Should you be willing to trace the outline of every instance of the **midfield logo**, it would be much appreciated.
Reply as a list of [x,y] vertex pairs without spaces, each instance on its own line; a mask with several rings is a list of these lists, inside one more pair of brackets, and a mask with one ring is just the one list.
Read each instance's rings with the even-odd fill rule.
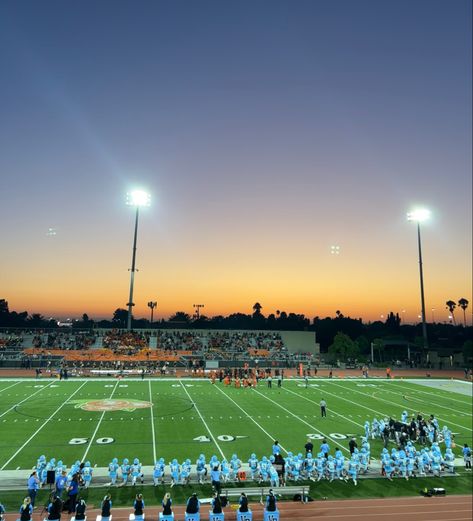
[[87,411],[95,411],[100,412],[107,411],[124,411],[131,412],[140,409],[150,408],[154,405],[151,402],[131,399],[102,399],[100,400],[74,400],[69,403],[75,404],[76,409],[81,409]]

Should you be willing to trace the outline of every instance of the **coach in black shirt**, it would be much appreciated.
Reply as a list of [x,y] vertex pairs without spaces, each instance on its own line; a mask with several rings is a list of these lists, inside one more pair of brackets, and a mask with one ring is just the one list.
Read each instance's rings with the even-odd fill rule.
[[309,453],[313,453],[313,444],[310,439],[309,439],[305,445],[306,457]]

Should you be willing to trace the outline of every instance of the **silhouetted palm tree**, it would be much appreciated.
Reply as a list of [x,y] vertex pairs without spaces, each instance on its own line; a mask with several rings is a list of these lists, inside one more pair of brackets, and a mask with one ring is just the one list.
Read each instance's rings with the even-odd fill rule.
[[464,320],[464,325],[466,328],[466,310],[468,306],[469,302],[467,299],[463,298],[460,298],[458,302],[458,306],[463,310]]
[[455,325],[456,325],[455,317],[454,315],[454,311],[456,307],[456,303],[454,301],[450,300],[446,302],[446,304],[447,308],[451,314],[454,326]]
[[260,315],[262,307],[260,303],[256,302],[253,307],[254,315]]

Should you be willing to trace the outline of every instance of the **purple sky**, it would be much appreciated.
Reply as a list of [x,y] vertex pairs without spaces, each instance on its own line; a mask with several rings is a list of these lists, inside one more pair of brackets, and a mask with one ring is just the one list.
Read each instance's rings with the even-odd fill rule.
[[[206,314],[248,311],[257,299],[266,313],[281,309],[315,315],[333,314],[339,308],[346,314],[374,318],[393,309],[417,317],[419,307],[415,229],[405,221],[405,213],[418,203],[428,206],[434,215],[424,232],[427,307],[445,316],[445,300],[472,296],[471,70],[472,56],[471,1],[455,0],[216,1],[7,1],[0,2],[0,143],[1,295],[14,308],[45,313],[83,313],[108,316],[127,301],[133,215],[124,205],[126,191],[138,185],[151,191],[154,205],[141,215],[136,290],[137,315],[147,315],[146,301],[158,300],[158,317],[203,301]],[[332,244],[342,247],[337,259],[329,253]],[[58,232],[53,238],[45,235],[50,226]]]

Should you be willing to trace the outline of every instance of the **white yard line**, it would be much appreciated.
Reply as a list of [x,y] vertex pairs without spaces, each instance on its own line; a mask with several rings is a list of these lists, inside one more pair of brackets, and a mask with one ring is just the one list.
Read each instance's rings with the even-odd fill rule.
[[266,396],[262,393],[258,391],[254,388],[252,390],[264,398],[273,403],[295,418],[301,422],[305,424],[326,438],[332,440],[334,443],[347,452],[349,452],[349,450],[338,442],[327,435],[306,421],[290,411],[286,408],[277,402]]
[[9,412],[31,398],[37,394],[41,392],[54,383],[55,381],[53,380],[48,384],[44,387],[42,387],[37,391],[32,394],[29,395],[29,396],[18,403],[12,406],[6,411],[4,413],[0,414],[0,418],[2,417]]
[[62,408],[65,405],[76,395],[87,382],[84,382],[70,395],[68,399],[61,404],[49,417],[30,437],[13,455],[0,469],[3,470],[30,442],[49,422]]
[[193,405],[202,422],[207,430],[211,438],[218,449],[222,457],[226,459],[226,458],[218,443],[209,428],[198,408],[196,404],[187,390],[185,386],[179,378],[179,382],[186,393],[189,399]]
[[[364,428],[364,425],[352,420],[345,416],[336,412],[332,409],[328,409],[329,414],[333,414],[362,428]],[[283,389],[284,390],[288,392],[306,400],[316,405],[320,405],[317,402],[295,392],[290,390],[286,387],[282,387]]]
[[[314,389],[325,395],[329,395],[357,406],[357,407],[361,407],[375,413],[377,415],[381,415],[382,417],[389,416],[385,412],[381,412],[373,409],[364,405],[352,401],[336,394],[332,393],[328,391],[324,388],[319,388],[321,389]],[[331,409],[328,410],[331,411]]]
[[[460,425],[441,417],[436,414],[434,415],[440,420],[444,421],[447,425],[450,424],[460,428],[465,429],[471,432],[473,430],[472,429],[463,425]],[[401,404],[386,400],[377,396],[376,399],[390,404],[392,406],[398,406],[404,409],[406,408],[406,404]],[[350,391],[352,391],[362,395],[369,398],[371,396],[365,393],[364,393],[350,387]],[[339,385],[334,382],[332,382],[332,384],[337,386],[343,388],[343,386]]]
[[[227,398],[237,406],[245,415],[245,417],[249,419],[262,431],[271,439],[274,440],[278,439],[269,433],[251,416],[236,402],[228,395],[221,389],[218,386],[214,385],[215,388],[219,391]],[[283,451],[287,453],[288,452],[280,443],[279,445]]]
[[[404,397],[404,396],[408,396],[408,400],[412,400],[420,402],[425,404],[425,399],[415,398],[410,393],[416,393],[416,390],[407,389],[404,393],[396,391],[389,389],[385,389],[387,392]],[[430,400],[429,399],[429,403],[434,406],[442,408],[463,415],[472,417],[473,415],[472,413],[465,412],[454,409],[449,406],[441,405]],[[430,396],[438,397],[432,393],[429,392]]]
[[152,380],[148,379],[149,391],[149,396],[151,405],[150,409],[151,413],[151,423],[152,431],[153,453],[153,463],[156,463],[156,457],[157,459],[156,450],[156,446],[155,431],[154,420],[153,407],[154,407],[153,403],[151,387],[151,381]]
[[[103,411],[101,416],[86,449],[81,461],[84,462],[96,435],[101,424],[105,414],[108,411]],[[115,385],[109,398],[107,399],[112,399],[113,395],[115,392],[120,381],[118,379]]]
[[19,384],[21,382],[19,381],[18,381],[14,383],[13,384],[6,387],[0,390],[0,394],[1,393],[10,388],[14,386]]
[[[445,396],[435,394],[433,395],[437,398],[460,403],[465,405],[465,400],[460,400]],[[433,393],[424,391],[416,388],[406,387],[404,388],[410,390],[410,392],[426,394],[432,396]],[[432,387],[432,390],[439,390],[443,392],[448,392],[452,394],[452,391],[445,389],[441,389],[438,387]],[[411,385],[419,386],[419,384],[412,382],[407,381],[405,382]],[[465,395],[465,398],[471,402],[471,396]],[[394,385],[394,387],[401,388],[398,386]],[[397,383],[401,383],[402,382],[394,381]]]

